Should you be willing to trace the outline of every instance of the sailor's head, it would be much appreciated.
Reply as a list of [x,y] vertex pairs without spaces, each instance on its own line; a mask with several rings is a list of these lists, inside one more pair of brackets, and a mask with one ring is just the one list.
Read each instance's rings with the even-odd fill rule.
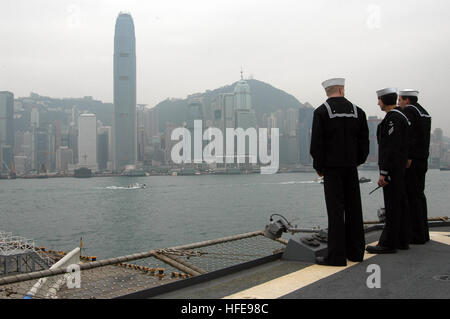
[[322,82],[322,85],[326,92],[328,98],[329,97],[343,97],[345,94],[344,85],[345,87],[345,79],[343,78],[333,78]]
[[378,99],[378,104],[380,107],[382,111],[388,111],[394,107],[396,106],[397,100],[397,89],[395,88],[386,88],[376,91],[376,92]]
[[400,91],[399,92],[398,104],[403,108],[411,104],[419,102],[418,101],[419,90],[409,89],[405,89]]

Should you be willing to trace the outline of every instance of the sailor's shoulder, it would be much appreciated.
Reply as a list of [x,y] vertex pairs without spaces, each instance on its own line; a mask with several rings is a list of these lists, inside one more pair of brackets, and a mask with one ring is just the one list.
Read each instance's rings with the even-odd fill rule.
[[323,114],[327,114],[327,109],[324,103],[322,104],[314,110],[314,114],[320,115]]
[[414,117],[418,116],[417,110],[411,105],[406,105],[408,106],[404,107],[403,112],[409,117]]
[[389,123],[396,122],[400,120],[402,116],[401,114],[393,110],[392,110],[388,112],[387,113],[383,121],[385,123]]
[[357,110],[358,114],[366,116],[366,114],[364,110],[360,107],[357,105],[355,105]]
[[431,117],[429,113],[421,104],[417,103],[418,104],[414,105],[422,116],[424,115],[428,117]]

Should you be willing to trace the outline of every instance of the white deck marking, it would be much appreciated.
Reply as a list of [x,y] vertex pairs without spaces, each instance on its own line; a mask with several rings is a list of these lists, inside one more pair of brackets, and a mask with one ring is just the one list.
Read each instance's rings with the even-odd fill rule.
[[[275,299],[288,294],[329,276],[360,263],[347,261],[347,266],[339,267],[324,266],[315,264],[300,270],[262,284],[225,297],[223,299]],[[364,257],[364,261],[376,255],[365,252]],[[368,245],[374,245],[378,243],[375,242]]]
[[450,245],[450,232],[436,232],[432,231],[434,232],[430,232],[430,240],[445,244]]

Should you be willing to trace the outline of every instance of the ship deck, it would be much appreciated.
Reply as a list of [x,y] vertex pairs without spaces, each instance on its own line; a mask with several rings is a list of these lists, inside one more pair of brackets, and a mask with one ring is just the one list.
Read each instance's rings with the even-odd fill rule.
[[[79,264],[81,271],[81,285],[78,289],[67,288],[68,274],[64,268],[0,277],[0,299],[25,299],[40,278],[39,289],[33,292],[32,298],[90,299],[94,298],[107,299],[113,298],[172,299],[331,299],[339,298],[366,299],[427,298],[447,300],[450,296],[450,225],[447,221],[430,224],[430,242],[424,245],[411,245],[409,250],[400,250],[395,254],[375,255],[366,253],[362,263],[349,262],[346,267],[321,266],[310,262],[287,261],[281,258],[289,245],[286,240],[273,240],[266,237],[259,231],[175,247]],[[376,244],[381,232],[379,224],[366,231],[366,244]],[[379,280],[373,280],[377,274]]]
[[[286,261],[280,259],[216,279],[172,292],[153,297],[153,298],[184,299],[216,299],[220,298],[235,299],[342,299],[350,298],[355,299],[448,299],[450,295],[450,226],[430,228],[431,241],[424,245],[411,245],[409,250],[400,250],[395,254],[372,255],[366,252],[363,262],[359,263],[348,262],[347,267],[332,267],[300,262]],[[367,282],[374,273],[370,265],[379,265],[380,281],[380,287],[369,288]],[[381,231],[375,231],[366,234],[366,243],[371,244],[377,242]]]

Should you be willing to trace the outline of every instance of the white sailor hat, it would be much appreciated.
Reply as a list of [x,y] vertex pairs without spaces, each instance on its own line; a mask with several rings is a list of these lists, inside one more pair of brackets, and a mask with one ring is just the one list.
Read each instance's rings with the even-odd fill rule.
[[322,87],[323,85],[324,89],[327,89],[328,87],[335,86],[344,86],[345,84],[345,79],[343,78],[333,78],[328,80],[327,80],[322,83]]
[[384,96],[388,94],[397,93],[397,89],[395,88],[386,88],[376,91],[378,97],[380,97]]
[[418,90],[410,89],[405,89],[400,91],[399,90],[399,95],[402,96],[418,97],[419,93],[419,91]]

